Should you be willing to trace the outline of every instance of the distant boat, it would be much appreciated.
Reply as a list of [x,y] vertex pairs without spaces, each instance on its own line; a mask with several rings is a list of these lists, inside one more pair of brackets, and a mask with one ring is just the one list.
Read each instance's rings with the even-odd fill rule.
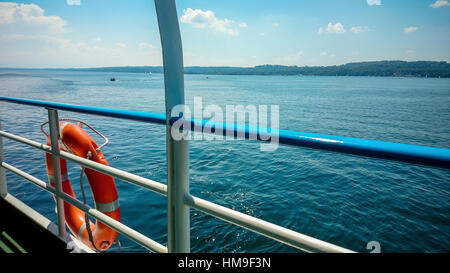
[[109,81],[115,81],[117,80],[113,77],[109,79],[111,80]]
[[152,76],[152,72],[149,72],[149,76]]

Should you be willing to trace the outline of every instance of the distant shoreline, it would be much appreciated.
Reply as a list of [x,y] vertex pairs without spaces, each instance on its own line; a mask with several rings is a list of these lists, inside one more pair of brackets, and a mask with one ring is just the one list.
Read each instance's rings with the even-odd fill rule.
[[[377,61],[375,62],[366,62],[350,63],[342,65],[326,66],[305,66],[301,67],[295,66],[271,65],[263,65],[252,67],[228,67],[222,66],[210,67],[190,66],[185,68],[185,74],[224,75],[269,75],[292,76],[367,76],[390,77],[411,77],[450,78],[450,64],[444,61],[440,62],[432,61],[418,61],[414,62],[398,61]],[[123,66],[119,67],[74,68],[0,68],[3,70],[53,70],[76,71],[109,72],[120,73],[120,72],[137,73],[163,73],[163,66]]]

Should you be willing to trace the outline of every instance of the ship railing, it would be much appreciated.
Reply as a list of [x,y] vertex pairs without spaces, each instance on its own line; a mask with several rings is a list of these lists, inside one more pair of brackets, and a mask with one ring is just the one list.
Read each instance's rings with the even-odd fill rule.
[[[351,252],[350,250],[328,243],[248,215],[236,211],[186,193],[183,197],[183,205],[187,206],[228,222],[250,230],[296,248],[309,252]],[[58,183],[53,187],[49,184],[17,168],[6,162],[3,157],[3,146],[0,144],[0,150],[2,155],[0,183],[2,197],[8,194],[4,170],[14,173],[56,196],[57,204],[59,200],[64,201],[74,206],[119,232],[135,242],[152,251],[164,253],[169,251],[167,247],[151,239],[121,223],[111,218],[99,211],[77,200],[63,192],[57,187]],[[75,105],[6,97],[0,97],[0,101],[42,107],[47,109],[49,118],[50,135],[59,133],[57,110],[62,110],[85,114],[90,114],[136,121],[160,124],[166,124],[165,114],[161,114]],[[58,148],[54,149],[50,146],[3,131],[0,131],[1,138],[5,138],[22,143],[51,154],[56,158],[62,158],[78,164],[86,168],[95,170],[167,197],[168,191],[167,185],[116,168],[97,163],[60,150]],[[64,213],[61,207],[57,210],[58,216],[59,236],[64,236],[65,232]],[[182,232],[189,233],[189,226],[185,226]],[[59,173],[58,166],[56,164],[55,173]],[[173,206],[168,203],[168,207]]]
[[[450,150],[446,149],[404,144],[342,137],[298,132],[294,131],[280,130],[278,135],[280,143],[300,147],[305,147],[393,160],[446,168],[450,168]],[[257,218],[222,206],[187,193],[183,197],[183,205],[202,212],[304,251],[311,252],[350,252],[352,251]],[[55,195],[57,199],[64,201],[76,207],[151,251],[164,253],[169,251],[166,246],[153,240],[123,224],[107,216],[101,212],[77,200],[58,189],[39,179],[5,162],[3,155],[3,145],[0,141],[1,161],[0,189],[3,197],[8,195],[6,181],[5,170],[12,172]],[[7,97],[0,97],[0,101],[44,108],[48,111],[50,131],[50,135],[59,133],[58,114],[58,110],[116,118],[158,124],[166,124],[166,118],[164,114],[67,104]],[[110,166],[106,166],[48,146],[4,131],[0,131],[0,139],[5,138],[19,142],[51,154],[56,158],[59,157],[130,183],[164,196],[168,195],[168,186],[164,184]],[[224,134],[231,131],[236,136],[242,136],[249,139],[259,136],[259,130],[253,130],[247,126],[230,126],[195,120],[188,120],[193,130],[200,127],[204,129],[208,126],[216,128],[223,126],[223,130],[215,130]],[[65,226],[62,207],[57,210],[58,216],[59,236],[64,236]],[[189,226],[184,226],[184,232],[189,234]],[[216,132],[213,130],[205,130],[209,132]],[[169,207],[176,204],[168,204]]]

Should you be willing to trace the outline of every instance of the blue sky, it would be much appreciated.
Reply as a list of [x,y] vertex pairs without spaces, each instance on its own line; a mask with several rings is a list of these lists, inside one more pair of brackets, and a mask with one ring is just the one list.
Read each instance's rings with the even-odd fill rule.
[[[232,0],[222,1],[178,0],[177,6],[183,43],[185,66],[252,66],[262,64],[278,64],[303,66],[330,65],[361,61],[386,60],[423,60],[450,61],[450,2],[443,0],[282,0],[277,1],[261,0]],[[34,1],[0,1],[0,67],[88,67],[162,64],[161,50],[154,3],[149,0],[38,0]]]

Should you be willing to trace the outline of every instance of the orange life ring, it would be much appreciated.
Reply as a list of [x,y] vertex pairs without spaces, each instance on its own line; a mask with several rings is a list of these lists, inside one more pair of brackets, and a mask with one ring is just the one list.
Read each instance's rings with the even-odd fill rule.
[[[85,168],[84,171],[93,194],[96,209],[115,220],[120,221],[120,209],[117,189],[115,183],[114,178],[110,176],[91,169]],[[98,146],[88,133],[78,125],[66,122],[60,122],[60,135],[63,145],[60,146],[60,150],[64,150],[86,159],[90,151],[90,160],[109,166],[102,152],[96,150]],[[70,231],[89,247],[93,248],[87,232],[85,220],[85,213],[79,209],[65,202],[64,203],[65,221]],[[119,233],[97,220],[95,225],[90,221],[90,225],[92,233],[93,241],[97,249],[102,250],[109,249]],[[62,191],[76,199],[67,172],[67,164],[65,159],[60,158],[62,185]],[[54,186],[54,172],[51,154],[46,153],[46,160],[47,172],[51,185]],[[47,142],[50,146],[50,138],[47,136]]]

